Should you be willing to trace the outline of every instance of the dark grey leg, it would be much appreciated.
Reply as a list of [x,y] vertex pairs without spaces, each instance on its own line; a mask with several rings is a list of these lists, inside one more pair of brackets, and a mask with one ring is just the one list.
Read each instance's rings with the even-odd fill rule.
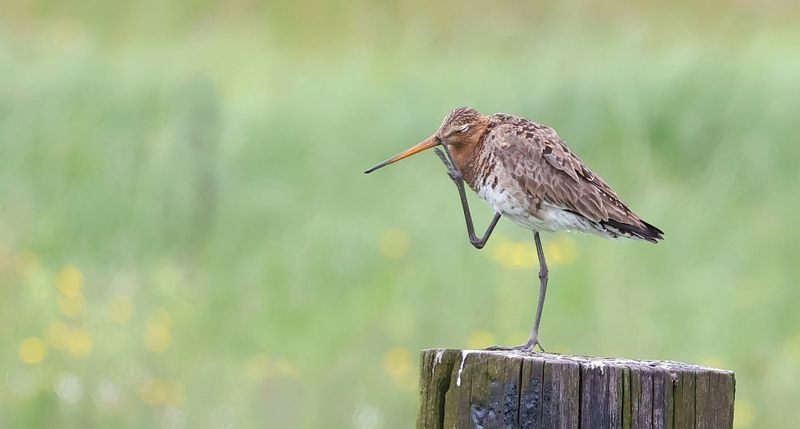
[[446,146],[443,145],[447,154],[439,149],[435,149],[436,153],[448,169],[448,174],[457,187],[459,193],[468,233],[471,244],[479,250],[484,247],[497,223],[501,217],[501,213],[496,213],[487,228],[482,237],[478,238],[475,232],[470,210],[465,191],[463,177],[460,171],[452,161]]
[[533,327],[529,338],[525,345],[513,346],[493,346],[486,349],[488,350],[515,350],[532,351],[537,345],[543,353],[545,350],[539,340],[538,334],[545,298],[548,279],[548,270],[540,238],[538,232],[534,232],[534,239],[537,251],[538,258],[540,266],[539,275],[540,283],[538,303]]
[[549,271],[546,262],[545,257],[540,238],[539,232],[534,232],[534,239],[540,266],[539,275],[540,283],[538,303],[533,327],[530,338],[526,344],[526,348],[531,350],[538,345],[541,350],[545,351],[538,339],[539,328],[544,304],[548,279],[548,275]]

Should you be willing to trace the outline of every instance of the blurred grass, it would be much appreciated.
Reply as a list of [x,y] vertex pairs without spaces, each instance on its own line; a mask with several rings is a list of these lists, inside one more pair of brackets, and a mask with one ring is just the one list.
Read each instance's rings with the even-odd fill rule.
[[[0,427],[408,427],[416,411],[416,351],[431,346],[471,347],[524,341],[534,308],[536,268],[528,233],[504,221],[486,248],[478,253],[467,244],[457,198],[434,155],[423,155],[366,178],[362,170],[431,134],[449,109],[461,105],[520,114],[550,125],[644,217],[666,231],[666,241],[658,246],[572,235],[545,236],[554,267],[542,331],[544,344],[559,352],[682,360],[723,366],[737,371],[737,427],[789,427],[797,423],[793,408],[800,397],[800,329],[796,227],[798,176],[797,116],[800,88],[796,6],[777,2],[627,6],[592,3],[502,7],[477,3],[355,3],[147,2],[128,5],[14,1],[0,5],[0,226],[0,346]],[[480,224],[489,221],[490,210],[475,199]]]

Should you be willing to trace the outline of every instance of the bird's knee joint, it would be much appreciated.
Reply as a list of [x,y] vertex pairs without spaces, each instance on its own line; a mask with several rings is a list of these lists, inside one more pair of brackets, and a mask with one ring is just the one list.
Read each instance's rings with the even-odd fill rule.
[[471,241],[471,244],[477,249],[481,249],[484,247],[485,243],[486,242],[475,241]]

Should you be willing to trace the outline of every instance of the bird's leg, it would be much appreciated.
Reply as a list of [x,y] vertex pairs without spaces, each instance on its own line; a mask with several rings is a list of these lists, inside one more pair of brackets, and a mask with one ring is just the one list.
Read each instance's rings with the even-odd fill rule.
[[538,333],[545,297],[549,271],[548,270],[541,242],[538,232],[534,232],[534,236],[540,267],[539,273],[540,285],[538,303],[534,323],[531,334],[528,340],[525,344],[517,346],[492,346],[487,348],[487,350],[500,350],[507,351],[511,350],[526,351],[532,351],[538,345],[542,352],[546,352],[538,338]]
[[475,232],[470,210],[464,186],[464,182],[462,174],[453,161],[445,145],[444,153],[441,149],[435,149],[436,153],[448,169],[448,174],[452,181],[455,183],[459,193],[468,233],[471,244],[478,249],[483,249],[501,216],[501,213],[496,213],[487,228],[482,237],[478,238]]
[[531,349],[538,345],[541,350],[545,351],[538,338],[539,329],[545,298],[549,271],[547,266],[543,249],[538,231],[533,234],[540,266],[539,275],[540,283],[538,303],[533,327],[530,338],[526,344],[526,348]]

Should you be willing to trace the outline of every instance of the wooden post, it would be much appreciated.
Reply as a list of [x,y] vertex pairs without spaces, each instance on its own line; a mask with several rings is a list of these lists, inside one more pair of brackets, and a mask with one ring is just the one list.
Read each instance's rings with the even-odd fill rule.
[[497,428],[550,429],[606,429],[728,429],[733,427],[734,372],[669,361],[649,361],[571,356],[546,353],[527,353],[508,351],[431,349],[421,352],[420,407],[417,423],[417,429],[490,429]]

